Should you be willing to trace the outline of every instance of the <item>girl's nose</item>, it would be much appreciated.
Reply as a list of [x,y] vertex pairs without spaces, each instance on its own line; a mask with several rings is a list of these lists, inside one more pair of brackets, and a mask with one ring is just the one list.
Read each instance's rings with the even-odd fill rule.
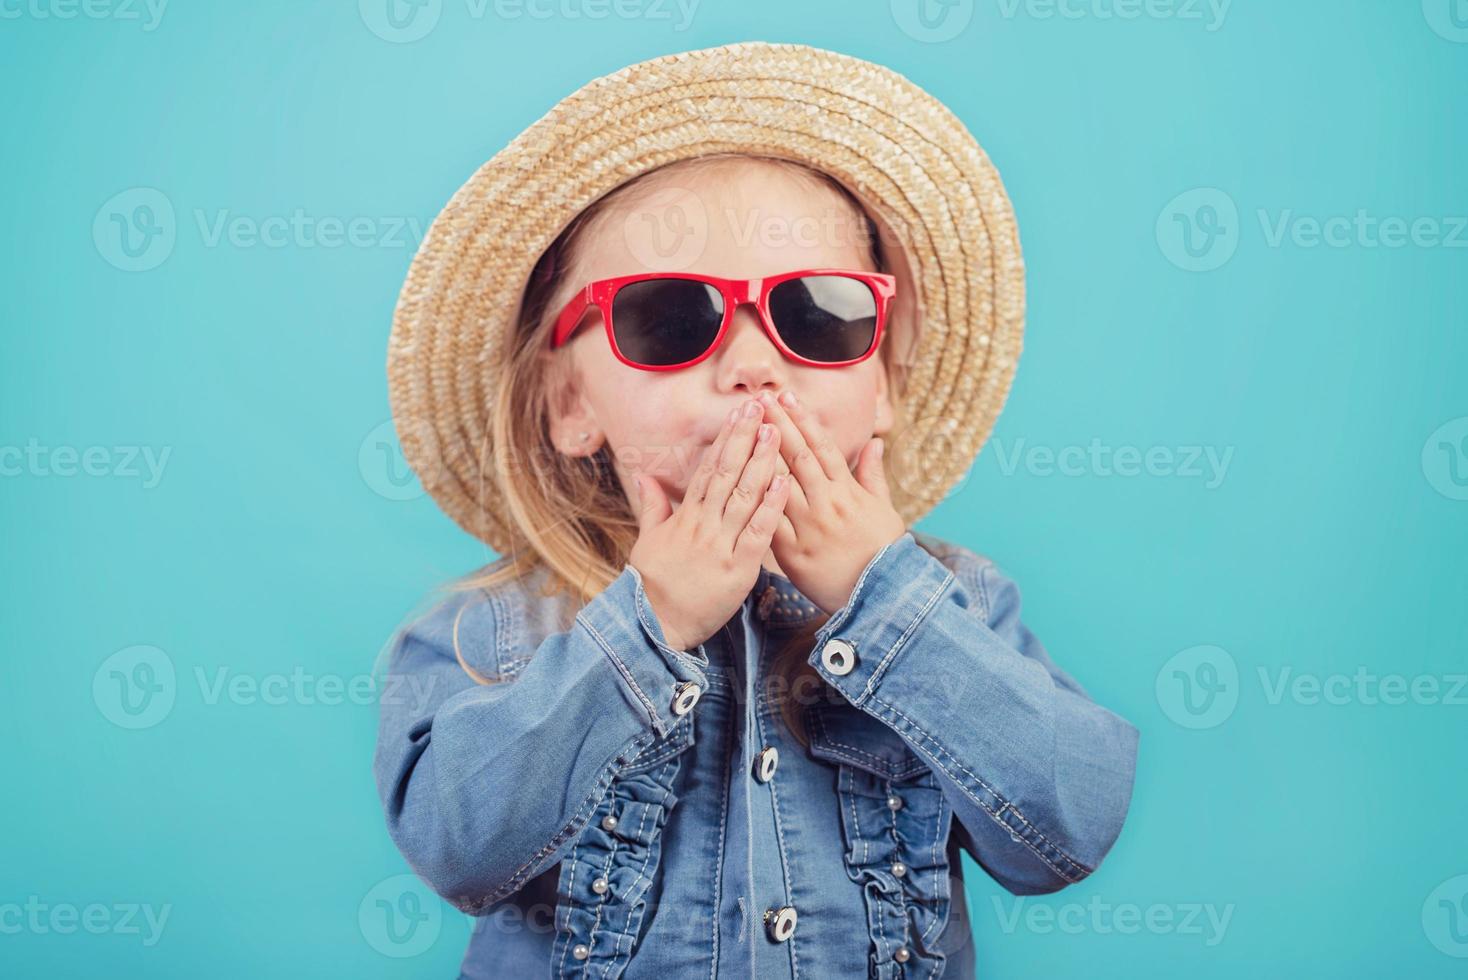
[[764,330],[757,311],[752,306],[745,305],[737,309],[717,356],[720,390],[741,391],[756,394],[765,389],[780,389],[785,385],[786,360]]

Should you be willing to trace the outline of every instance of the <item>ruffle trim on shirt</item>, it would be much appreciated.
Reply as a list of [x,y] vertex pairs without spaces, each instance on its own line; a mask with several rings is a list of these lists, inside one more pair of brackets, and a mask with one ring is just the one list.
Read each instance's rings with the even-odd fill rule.
[[[843,766],[838,783],[846,845],[846,866],[849,877],[864,887],[871,940],[871,976],[884,980],[901,977],[934,977],[943,975],[946,956],[937,946],[948,917],[950,885],[946,843],[951,810],[930,772],[899,783],[849,766]],[[902,801],[901,809],[893,810],[887,801],[893,795]],[[905,962],[896,959],[902,949],[908,951]],[[892,869],[900,863],[905,870],[900,876]]]
[[939,945],[949,917],[952,883],[947,847],[952,811],[934,776],[894,735],[889,739],[866,739],[860,752],[844,739],[839,714],[816,717],[811,740],[811,753],[838,767],[837,791],[845,849],[844,860],[849,879],[863,887],[871,942],[868,976],[881,980],[942,976],[947,956]]
[[[679,751],[650,767],[618,776],[570,853],[562,860],[556,915],[558,935],[551,955],[555,977],[620,977],[633,951],[646,913],[646,895],[656,875],[661,851],[661,832],[678,798],[672,787],[681,762]],[[585,958],[576,958],[577,947],[584,947]],[[608,830],[606,819],[615,816],[615,824]]]

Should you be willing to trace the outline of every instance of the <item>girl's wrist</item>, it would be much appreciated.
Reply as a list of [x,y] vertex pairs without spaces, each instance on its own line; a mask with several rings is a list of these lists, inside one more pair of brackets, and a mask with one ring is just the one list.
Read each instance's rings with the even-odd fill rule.
[[691,635],[679,626],[667,614],[669,606],[665,599],[657,594],[654,586],[644,579],[644,589],[652,615],[657,621],[667,645],[676,650],[687,652],[698,643],[688,643],[687,637]]

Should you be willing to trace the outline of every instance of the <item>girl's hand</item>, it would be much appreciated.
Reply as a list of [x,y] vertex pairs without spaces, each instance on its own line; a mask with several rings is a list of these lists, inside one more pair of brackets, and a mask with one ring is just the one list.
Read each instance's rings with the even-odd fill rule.
[[892,503],[882,463],[883,440],[876,436],[863,447],[853,474],[842,453],[816,419],[787,390],[778,401],[766,391],[759,396],[767,414],[780,433],[780,451],[794,479],[784,512],[771,544],[777,563],[797,589],[824,611],[831,614],[847,602],[862,571],[881,549],[901,537],[908,529]]
[[780,436],[774,426],[761,424],[761,404],[751,399],[729,416],[715,441],[706,449],[676,512],[655,478],[637,475],[639,535],[627,562],[637,569],[669,646],[681,650],[691,649],[711,636],[733,616],[754,585],[792,486],[789,477],[776,478]]

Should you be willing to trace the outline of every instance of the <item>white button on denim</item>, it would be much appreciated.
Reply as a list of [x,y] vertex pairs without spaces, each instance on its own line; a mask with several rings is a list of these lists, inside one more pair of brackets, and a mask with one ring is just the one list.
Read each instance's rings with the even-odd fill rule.
[[898,963],[906,963],[910,958],[910,952],[905,946],[897,948],[894,952],[893,959]]
[[701,688],[694,682],[684,682],[678,686],[672,706],[672,710],[675,715],[681,716],[690,711],[701,695]]
[[586,960],[589,956],[590,952],[588,946],[584,944],[577,944],[572,951],[572,956],[577,960]]
[[773,746],[766,746],[756,757],[755,775],[759,782],[768,782],[774,775],[778,765],[778,750]]
[[822,651],[822,663],[830,673],[840,676],[848,674],[853,670],[856,662],[856,655],[854,646],[846,640],[831,637],[825,644]]
[[617,818],[613,815],[609,814],[602,819],[601,824],[602,828],[607,831],[611,831],[617,826],[618,822]]
[[600,877],[593,881],[591,887],[593,892],[599,895],[606,893],[609,888],[609,884],[606,878]]
[[892,874],[896,877],[900,878],[905,876],[907,872],[907,868],[905,864],[899,861],[900,862],[894,862],[890,869]]
[[890,810],[895,811],[900,810],[903,804],[901,798],[895,795],[890,795],[887,799],[887,805]]
[[797,914],[794,906],[788,906],[778,909],[771,909],[767,910],[764,917],[771,937],[775,942],[783,942],[789,939],[795,930],[797,921]]

